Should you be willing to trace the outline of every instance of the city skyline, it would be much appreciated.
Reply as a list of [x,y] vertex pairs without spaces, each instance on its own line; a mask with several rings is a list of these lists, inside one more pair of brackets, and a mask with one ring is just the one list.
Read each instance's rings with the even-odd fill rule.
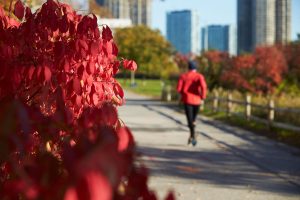
[[[166,35],[166,13],[172,11],[177,11],[189,9],[198,11],[200,18],[200,27],[204,27],[208,25],[232,25],[237,26],[237,0],[228,0],[224,1],[216,0],[187,0],[183,4],[181,0],[167,0],[163,1],[153,0],[152,9],[153,14],[152,17],[152,28],[160,30],[165,37]],[[297,33],[300,33],[300,0],[292,0],[292,5],[291,28],[291,39],[293,40],[297,39]]]

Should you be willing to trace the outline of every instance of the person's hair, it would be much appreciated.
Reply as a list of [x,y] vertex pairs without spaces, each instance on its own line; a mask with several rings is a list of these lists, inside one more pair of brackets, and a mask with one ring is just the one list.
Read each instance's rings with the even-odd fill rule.
[[188,68],[189,70],[193,70],[197,69],[197,67],[194,61],[188,61]]

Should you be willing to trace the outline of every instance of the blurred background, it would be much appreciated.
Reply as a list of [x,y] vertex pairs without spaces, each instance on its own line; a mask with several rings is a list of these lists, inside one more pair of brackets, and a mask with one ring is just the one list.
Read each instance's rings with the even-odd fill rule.
[[[281,123],[288,123],[293,127],[290,132],[300,132],[300,4],[300,0],[76,0],[66,0],[65,2],[70,4],[79,12],[83,14],[93,13],[97,15],[99,27],[105,24],[112,29],[115,41],[119,49],[119,56],[135,60],[138,65],[138,69],[134,74],[122,70],[118,75],[118,79],[125,89],[169,101],[177,101],[178,97],[175,88],[179,75],[186,71],[187,61],[192,58],[198,63],[198,71],[205,75],[210,93],[206,104],[216,102],[208,100],[217,97],[227,99],[229,94],[235,99],[246,99],[247,94],[251,96],[252,103],[267,106],[271,98],[278,109],[272,119]],[[270,113],[268,109],[259,109],[259,107],[252,107],[252,115],[267,119]],[[27,0],[26,4],[35,10],[44,2],[40,0]],[[299,135],[290,138],[291,142],[300,146],[300,139]],[[1,5],[5,5],[5,10],[9,10],[9,1],[0,0]],[[243,112],[244,106],[235,105],[233,109],[239,112]],[[282,135],[273,137],[287,138],[284,130]],[[253,124],[254,128],[260,128],[257,124]]]

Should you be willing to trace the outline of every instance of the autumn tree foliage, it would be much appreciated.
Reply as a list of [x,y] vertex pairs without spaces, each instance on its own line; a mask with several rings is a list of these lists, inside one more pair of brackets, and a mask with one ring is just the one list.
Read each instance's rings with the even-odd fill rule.
[[164,38],[158,30],[152,30],[148,27],[139,25],[141,26],[138,26],[123,28],[116,30],[115,36],[117,45],[120,49],[120,56],[125,57],[129,57],[133,59],[138,63],[139,67],[137,72],[145,76],[155,76],[162,77],[166,78],[172,74],[178,72],[178,69],[175,63],[171,58],[173,53],[173,50],[170,43]]
[[283,54],[277,48],[273,46],[274,47],[258,47],[252,55],[243,55],[236,57],[232,58],[231,63],[225,68],[221,78],[223,84],[228,87],[235,88],[239,89],[243,91],[248,91],[258,93],[263,93],[265,94],[273,92],[275,88],[279,85],[283,78],[283,76],[287,69],[286,61]]
[[221,81],[224,87],[227,88],[232,89],[236,89],[242,91],[249,91],[254,92],[254,91],[251,85],[251,82],[255,81],[255,71],[254,67],[255,59],[253,55],[251,54],[247,54],[232,58],[229,65],[226,66],[221,77]]
[[180,53],[176,53],[174,56],[174,60],[178,67],[180,72],[181,72],[181,73],[186,71],[188,67],[188,65],[189,57],[186,55]]
[[205,76],[207,83],[209,89],[213,89],[221,86],[220,78],[223,72],[223,70],[228,63],[230,59],[229,54],[225,52],[223,52],[216,50],[212,50],[204,53],[204,54],[197,58],[197,62],[199,63],[199,71]]
[[[67,200],[156,199],[154,192],[150,190],[147,185],[148,173],[145,167],[134,164],[135,156],[135,145],[133,137],[130,131],[118,117],[117,106],[124,102],[124,94],[120,85],[114,78],[121,65],[126,69],[137,70],[135,61],[118,58],[118,49],[113,40],[111,30],[106,26],[98,27],[96,18],[93,14],[85,16],[78,15],[70,6],[53,0],[49,0],[39,9],[34,13],[19,0],[14,5],[14,14],[20,21],[10,18],[0,6],[0,159],[0,197],[5,200],[16,199],[62,199]],[[169,194],[168,199],[173,199],[173,195]]]
[[288,71],[287,78],[291,81],[299,84],[300,76],[300,43],[299,41],[297,42],[293,42],[289,44],[285,45],[282,45],[278,47],[283,53],[287,63],[288,67]]

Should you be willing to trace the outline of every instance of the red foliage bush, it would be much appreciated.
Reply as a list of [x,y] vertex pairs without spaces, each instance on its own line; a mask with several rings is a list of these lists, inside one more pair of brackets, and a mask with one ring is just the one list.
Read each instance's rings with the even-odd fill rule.
[[250,82],[254,77],[254,71],[255,71],[253,66],[255,62],[255,57],[249,54],[250,55],[243,55],[236,57],[232,58],[230,65],[227,66],[223,73],[221,77],[221,80],[225,87],[230,87],[243,91],[249,91],[254,92],[254,90],[250,83]]
[[220,78],[222,74],[224,69],[228,64],[230,62],[230,58],[228,53],[215,50],[211,50],[206,52],[201,56],[198,58],[199,66],[199,71],[204,75],[207,82],[208,87],[211,91],[213,89],[221,86],[221,83]]
[[174,57],[174,60],[181,72],[183,72],[187,70],[188,66],[188,60],[189,60],[188,56],[180,53],[176,53]]
[[[40,9],[33,13],[20,1],[15,4],[14,15],[20,19],[20,23],[7,16],[0,6],[0,157],[0,199],[58,199],[73,200],[82,199],[86,200],[131,199],[156,199],[154,193],[147,188],[147,170],[134,164],[135,154],[135,144],[130,130],[119,121],[116,106],[123,103],[124,94],[120,85],[114,78],[121,64],[128,69],[135,70],[137,66],[134,61],[116,59],[119,51],[113,40],[111,30],[106,26],[99,29],[95,15],[80,16],[70,6],[52,0],[48,0]],[[175,199],[170,194],[167,199]]]
[[291,80],[292,81],[296,81],[297,83],[300,79],[300,42],[295,42],[283,46],[279,46],[279,48],[283,53],[286,59],[288,66],[288,71],[287,78]]
[[279,85],[282,80],[282,76],[287,70],[286,61],[281,51],[280,51],[275,47],[260,47],[255,50],[254,55],[243,55],[236,57],[232,58],[231,62],[225,69],[221,77],[221,80],[224,85],[228,87],[236,88],[243,91],[248,91],[258,93],[272,93],[275,87]]

